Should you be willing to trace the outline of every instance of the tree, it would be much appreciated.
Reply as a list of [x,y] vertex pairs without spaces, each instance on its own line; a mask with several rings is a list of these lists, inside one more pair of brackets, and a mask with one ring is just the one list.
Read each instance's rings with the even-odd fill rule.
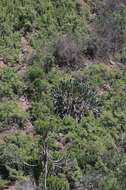
[[42,120],[40,119],[36,121],[35,120],[35,125],[36,133],[40,135],[40,158],[41,166],[42,170],[39,177],[41,177],[42,174],[44,174],[44,182],[43,186],[44,190],[47,190],[47,186],[48,172],[48,166],[50,159],[52,162],[54,167],[55,166],[62,164],[63,160],[63,158],[55,161],[53,160],[49,152],[48,142],[50,137],[50,134],[54,132],[58,126],[58,120],[54,117],[48,117],[50,118],[46,118],[46,120]]

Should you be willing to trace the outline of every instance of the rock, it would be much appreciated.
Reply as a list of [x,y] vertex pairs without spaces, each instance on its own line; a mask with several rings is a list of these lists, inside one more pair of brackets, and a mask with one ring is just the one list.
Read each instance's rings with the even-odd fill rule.
[[21,48],[23,49],[27,47],[28,45],[29,47],[29,43],[26,38],[22,36],[21,39]]
[[110,60],[110,64],[112,65],[116,65],[116,63],[114,61]]
[[27,76],[27,67],[28,66],[25,65],[21,66],[19,69],[18,67],[17,73],[19,77],[20,75],[20,77],[25,79]]
[[4,58],[2,57],[0,57],[0,69],[3,68],[7,67],[6,66],[6,62]]
[[103,87],[102,87],[104,91],[110,91],[111,89],[110,85],[108,84],[104,84]]
[[22,37],[21,40],[21,54],[20,52],[18,60],[21,65],[23,63],[32,64],[33,61],[36,57],[36,52],[31,46],[28,40],[26,39],[28,38]]
[[24,123],[25,127],[24,129],[27,135],[28,134],[35,132],[34,131],[34,129],[32,124],[30,120],[28,120]]
[[21,96],[19,100],[19,106],[21,110],[25,112],[25,110],[26,112],[29,107],[29,103],[26,97],[25,96]]
[[57,148],[58,148],[60,152],[64,152],[65,147],[64,146],[61,142],[56,142]]

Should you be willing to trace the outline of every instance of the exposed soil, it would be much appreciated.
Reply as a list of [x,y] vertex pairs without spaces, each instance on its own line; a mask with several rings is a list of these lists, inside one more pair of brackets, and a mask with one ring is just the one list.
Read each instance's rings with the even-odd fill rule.
[[3,57],[0,57],[0,69],[2,69],[6,67],[6,62]]

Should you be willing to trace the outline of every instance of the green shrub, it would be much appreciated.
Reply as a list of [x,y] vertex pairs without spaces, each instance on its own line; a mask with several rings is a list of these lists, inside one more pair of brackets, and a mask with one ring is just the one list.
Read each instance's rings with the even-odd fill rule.
[[29,78],[31,81],[31,82],[38,78],[42,78],[43,77],[43,73],[42,68],[40,68],[36,66],[37,67],[32,67],[29,71]]
[[18,133],[18,131],[15,135],[11,135],[8,137],[7,137],[5,142],[1,144],[0,145],[0,172],[2,169],[3,167],[3,171],[1,175],[1,171],[0,173],[1,176],[3,173],[3,178],[6,178],[7,180],[16,179],[20,179],[25,173],[25,175],[29,175],[30,174],[29,171],[30,164],[36,160],[38,151],[36,144],[34,142],[33,138],[30,136],[29,136],[22,132]]
[[18,103],[15,101],[7,101],[5,102],[1,102],[0,105],[0,128],[9,127],[18,126],[22,126],[24,121],[27,119],[28,115],[27,113],[22,111],[19,107]]
[[0,79],[1,77],[0,86],[0,95],[1,99],[3,97],[14,97],[14,96],[22,94],[22,92],[25,86],[19,77],[13,70],[9,68],[4,68],[6,69],[0,70]]
[[50,176],[49,178],[48,176],[47,183],[47,189],[50,190],[69,190],[70,188],[69,187],[69,183],[64,179],[62,179],[56,176]]
[[38,134],[44,136],[42,137],[46,137],[48,134],[48,133],[52,132],[59,126],[59,122],[56,117],[52,116],[47,117],[49,118],[45,118],[45,120],[41,120],[41,119],[36,120],[34,124],[35,124],[35,129],[37,133]]
[[66,116],[70,116],[74,118],[79,121],[82,117],[84,115],[88,114],[90,111],[94,113],[94,114],[98,114],[99,112],[99,103],[97,93],[92,87],[90,87],[88,83],[84,83],[78,80],[69,80],[65,81],[62,81],[60,82],[58,87],[54,87],[53,91],[52,89],[52,93],[54,104],[54,109],[55,113],[59,115],[62,118]]
[[104,127],[117,127],[118,123],[118,119],[114,117],[112,113],[110,112],[104,112],[102,116],[101,115],[101,120]]
[[2,189],[6,187],[8,183],[8,181],[0,178],[0,188]]
[[47,117],[51,114],[50,111],[51,113],[50,108],[49,106],[47,102],[46,101],[47,104],[44,104],[44,103],[40,101],[41,102],[34,102],[31,104],[31,108],[29,109],[32,120],[43,119],[46,117]]

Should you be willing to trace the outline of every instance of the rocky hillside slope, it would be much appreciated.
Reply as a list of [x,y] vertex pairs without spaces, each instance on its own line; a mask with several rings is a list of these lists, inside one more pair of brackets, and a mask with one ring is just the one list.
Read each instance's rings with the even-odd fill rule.
[[126,53],[126,4],[125,0],[74,0],[13,0],[9,1],[5,0],[0,0],[0,190],[82,190],[126,190],[125,172],[126,162]]

